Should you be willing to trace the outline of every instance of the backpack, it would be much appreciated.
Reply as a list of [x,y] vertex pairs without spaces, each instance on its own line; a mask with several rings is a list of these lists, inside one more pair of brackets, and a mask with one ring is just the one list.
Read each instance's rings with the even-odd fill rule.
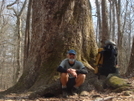
[[98,52],[96,59],[96,63],[95,74],[108,76],[109,73],[115,73],[116,72],[117,58],[117,49],[114,45],[110,44],[106,45],[104,48],[100,48],[99,47]]

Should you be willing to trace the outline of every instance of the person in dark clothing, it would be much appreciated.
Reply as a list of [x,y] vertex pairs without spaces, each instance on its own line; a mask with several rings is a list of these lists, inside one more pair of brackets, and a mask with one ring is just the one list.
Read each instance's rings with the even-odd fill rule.
[[110,73],[114,73],[119,74],[118,66],[117,59],[118,51],[116,45],[116,43],[115,42],[111,40],[107,40],[105,43],[103,55],[103,63],[102,67],[104,68],[104,72],[106,73],[104,73],[107,77]]
[[62,85],[62,89],[63,97],[67,97],[68,95],[67,93],[68,89],[71,89],[71,91],[74,96],[75,93],[76,95],[79,88],[79,86],[80,86],[84,83],[86,76],[86,75],[88,72],[86,68],[81,62],[76,60],[76,52],[73,50],[69,50],[67,54],[67,58],[62,61],[57,69],[57,71],[61,73],[60,80]]

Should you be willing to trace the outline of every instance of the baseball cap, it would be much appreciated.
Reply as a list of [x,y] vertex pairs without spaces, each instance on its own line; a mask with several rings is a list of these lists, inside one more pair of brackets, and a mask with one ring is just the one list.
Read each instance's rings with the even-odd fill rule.
[[69,49],[68,54],[75,54],[77,53],[73,50],[70,50]]

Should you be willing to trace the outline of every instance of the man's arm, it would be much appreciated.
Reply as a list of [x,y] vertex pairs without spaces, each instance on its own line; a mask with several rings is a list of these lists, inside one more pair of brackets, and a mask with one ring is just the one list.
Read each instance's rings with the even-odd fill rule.
[[78,69],[77,68],[76,72],[82,74],[87,74],[88,72],[85,66],[84,68]]
[[82,62],[78,61],[77,64],[78,62],[79,69],[76,69],[76,73],[85,74],[89,73],[88,72],[88,71]]
[[60,64],[58,68],[57,67],[57,71],[63,73],[67,73],[67,69],[65,68],[66,60],[65,58]]
[[57,69],[57,71],[63,73],[67,73],[67,69],[66,69],[61,66],[60,65]]

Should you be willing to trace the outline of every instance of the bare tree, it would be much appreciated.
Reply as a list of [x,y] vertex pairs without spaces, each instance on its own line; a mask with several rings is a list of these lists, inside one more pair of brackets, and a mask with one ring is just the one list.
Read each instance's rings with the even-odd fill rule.
[[33,0],[29,0],[28,10],[27,15],[26,26],[25,35],[24,48],[24,65],[26,60],[27,62],[27,60],[29,53],[28,55],[29,51],[28,53],[29,50],[31,38],[31,25],[30,27],[31,23],[32,19],[31,21],[32,17],[32,13],[31,15],[32,7]]
[[115,8],[115,4],[113,0],[109,0],[110,5],[109,10],[109,28],[110,38],[114,41],[116,41],[115,38],[117,36],[115,31],[116,29],[115,24],[116,26],[116,19],[115,15],[116,17]]
[[16,26],[18,38],[17,41],[18,45],[17,43],[17,63],[18,65],[16,73],[16,81],[18,81],[18,79],[20,76],[20,72],[22,68],[22,29],[20,28],[22,28],[21,24],[22,26],[21,17],[22,13],[26,5],[27,0],[25,0],[25,1],[20,11],[21,12],[17,12],[14,7],[11,7],[19,1],[20,0],[15,0],[14,2],[8,5],[7,4],[7,8],[14,11],[14,14],[17,18],[17,22],[16,20],[17,25]]
[[123,41],[123,34],[121,30],[121,4],[120,0],[115,0],[114,3],[115,1],[116,11],[117,17],[116,15],[117,18],[118,30],[117,34],[118,32],[118,63],[121,67],[122,65],[121,66],[123,59],[122,61],[123,57],[122,59],[123,53],[123,49],[122,45]]
[[4,6],[5,0],[2,0],[1,5],[0,12],[0,16],[3,16],[1,15],[4,8]]
[[111,38],[110,37],[110,36],[108,22],[108,13],[107,8],[108,10],[107,5],[107,0],[103,0],[101,1],[102,9],[102,46],[104,46],[105,41]]
[[[97,24],[99,32],[98,34],[99,36],[99,43],[101,42],[102,38],[102,27],[101,16],[100,11],[101,13],[100,6],[100,2],[97,0],[96,0],[96,4],[97,14]],[[101,44],[99,44],[99,45],[100,45]]]

